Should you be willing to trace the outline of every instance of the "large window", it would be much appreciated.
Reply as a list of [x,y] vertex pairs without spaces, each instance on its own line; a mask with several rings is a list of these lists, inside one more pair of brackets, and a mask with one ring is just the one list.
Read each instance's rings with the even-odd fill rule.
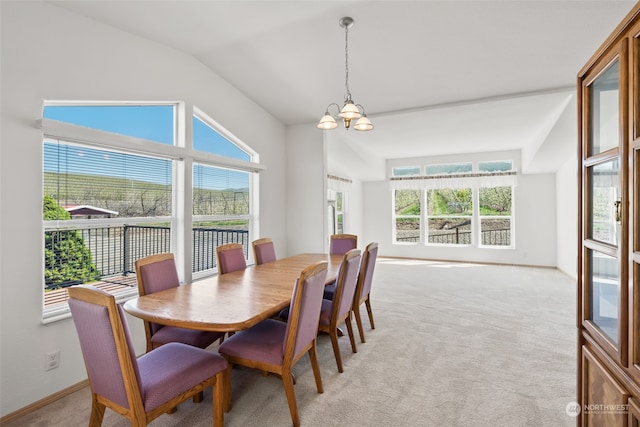
[[394,243],[421,243],[432,245],[458,245],[484,247],[512,247],[513,241],[512,200],[515,177],[511,161],[497,161],[493,162],[442,164],[425,165],[423,175],[419,175],[420,166],[393,167],[391,179],[394,205]]
[[349,209],[348,204],[349,190],[352,183],[351,179],[330,174],[327,174],[327,201],[328,235],[350,233],[348,223]]
[[473,205],[473,192],[471,188],[455,188],[453,189],[435,189],[427,190],[427,237],[429,243],[444,244],[461,244],[466,245],[471,244],[471,240]]
[[346,209],[345,202],[345,193],[344,191],[328,189],[328,228],[329,234],[341,234],[346,233],[345,228],[345,213]]
[[[80,283],[91,283],[123,299],[137,294],[134,263],[137,259],[160,252],[174,252],[182,246],[176,242],[191,242],[193,259],[184,259],[183,253],[176,253],[177,264],[192,265],[191,272],[215,273],[215,246],[231,241],[241,241],[248,248],[251,225],[251,191],[253,178],[261,167],[254,163],[258,157],[230,134],[215,131],[210,123],[193,117],[193,140],[183,145],[185,130],[177,127],[179,113],[184,115],[184,107],[177,103],[138,105],[75,105],[53,104],[45,106],[43,116],[43,225],[45,237],[44,258],[44,319],[53,319],[67,314],[65,287]],[[184,211],[192,213],[192,230],[176,226]],[[182,184],[192,179],[193,185],[189,190]],[[194,197],[185,198],[183,193],[191,191]],[[175,204],[184,200],[186,209]],[[194,168],[186,170],[185,163],[192,164]]]
[[422,191],[418,190],[408,190],[398,189],[394,191],[394,204],[395,238],[396,242],[420,242],[421,218],[421,199]]
[[[193,164],[193,248],[192,263],[194,272],[207,271],[216,268],[215,247],[228,243],[240,243],[244,246],[245,258],[249,259],[251,206],[251,172],[233,167],[233,163],[224,167],[204,156]],[[242,161],[251,161],[255,155],[249,148],[230,135],[223,135],[223,130],[210,118],[199,111],[193,118],[193,143],[196,150]]]

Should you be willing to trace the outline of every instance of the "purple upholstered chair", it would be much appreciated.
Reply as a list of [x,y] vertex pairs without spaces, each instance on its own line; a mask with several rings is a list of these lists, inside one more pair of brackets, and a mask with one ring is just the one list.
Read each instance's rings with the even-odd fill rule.
[[124,311],[115,301],[114,296],[91,286],[75,286],[68,289],[69,305],[78,335],[88,375],[92,397],[92,407],[89,426],[98,426],[102,424],[105,408],[110,408],[129,419],[132,426],[145,426],[154,419],[176,407],[179,403],[213,386],[213,426],[223,427],[223,415],[230,402],[226,360],[214,353],[182,343],[168,343],[137,358],[135,356]]
[[255,264],[258,265],[265,263],[276,261],[276,256],[274,244],[271,238],[266,237],[253,241],[252,244],[254,255]]
[[360,337],[363,344],[365,340],[362,321],[359,308],[361,304],[365,303],[372,330],[375,326],[372,313],[370,301],[370,296],[372,281],[378,250],[378,244],[372,241],[365,249],[360,269],[356,290],[353,301],[353,306],[352,310],[354,313]]
[[323,393],[322,380],[316,352],[316,342],[323,290],[327,272],[327,262],[319,262],[306,267],[302,272],[294,287],[291,303],[291,312],[287,323],[272,319],[267,319],[248,329],[237,333],[223,342],[218,350],[229,362],[227,380],[230,381],[232,365],[237,364],[277,374],[282,378],[294,427],[300,424],[291,369],[305,354],[309,354],[318,393]]
[[349,250],[357,248],[357,236],[352,234],[335,234],[330,236],[330,254],[336,254],[341,255],[346,254]]
[[[344,255],[350,250],[357,248],[357,244],[358,236],[351,234],[335,234],[330,236],[330,255]],[[332,300],[336,289],[336,282],[333,282],[325,287],[323,298],[325,299]]]
[[320,317],[319,330],[330,335],[334,353],[339,372],[342,373],[343,369],[338,339],[338,326],[345,321],[347,328],[353,354],[357,352],[351,320],[351,314],[355,290],[357,284],[361,258],[361,252],[357,249],[352,249],[346,253],[341,264],[338,278],[333,300],[323,299]]
[[245,269],[246,267],[246,261],[242,244],[236,243],[228,243],[216,247],[216,251],[218,274],[225,274]]
[[[153,255],[137,260],[135,264],[139,292],[141,296],[180,286],[173,254],[169,253],[162,253]],[[201,331],[163,325],[144,321],[147,344],[147,352],[169,342],[178,342],[202,348],[206,348],[218,339],[224,337],[223,333]]]

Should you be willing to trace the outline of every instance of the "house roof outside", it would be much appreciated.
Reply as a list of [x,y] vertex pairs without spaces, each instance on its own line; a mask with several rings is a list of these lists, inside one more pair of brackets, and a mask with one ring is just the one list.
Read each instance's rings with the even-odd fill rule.
[[87,216],[107,216],[109,217],[116,216],[120,213],[110,210],[88,205],[69,205],[63,207],[72,217]]

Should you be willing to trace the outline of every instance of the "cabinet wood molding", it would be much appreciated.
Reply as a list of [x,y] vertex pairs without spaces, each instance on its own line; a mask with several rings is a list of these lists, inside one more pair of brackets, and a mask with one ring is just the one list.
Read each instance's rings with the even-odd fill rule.
[[577,426],[603,426],[640,427],[640,3],[639,1],[577,74],[578,131],[578,245],[577,370],[578,400],[581,410],[576,418]]

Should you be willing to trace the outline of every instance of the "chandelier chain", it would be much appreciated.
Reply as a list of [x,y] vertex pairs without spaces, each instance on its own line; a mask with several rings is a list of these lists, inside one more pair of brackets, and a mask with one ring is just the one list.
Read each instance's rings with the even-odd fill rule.
[[349,74],[348,51],[348,31],[349,29],[347,25],[345,28],[345,89],[346,87],[345,101],[351,100],[351,95],[349,87]]

